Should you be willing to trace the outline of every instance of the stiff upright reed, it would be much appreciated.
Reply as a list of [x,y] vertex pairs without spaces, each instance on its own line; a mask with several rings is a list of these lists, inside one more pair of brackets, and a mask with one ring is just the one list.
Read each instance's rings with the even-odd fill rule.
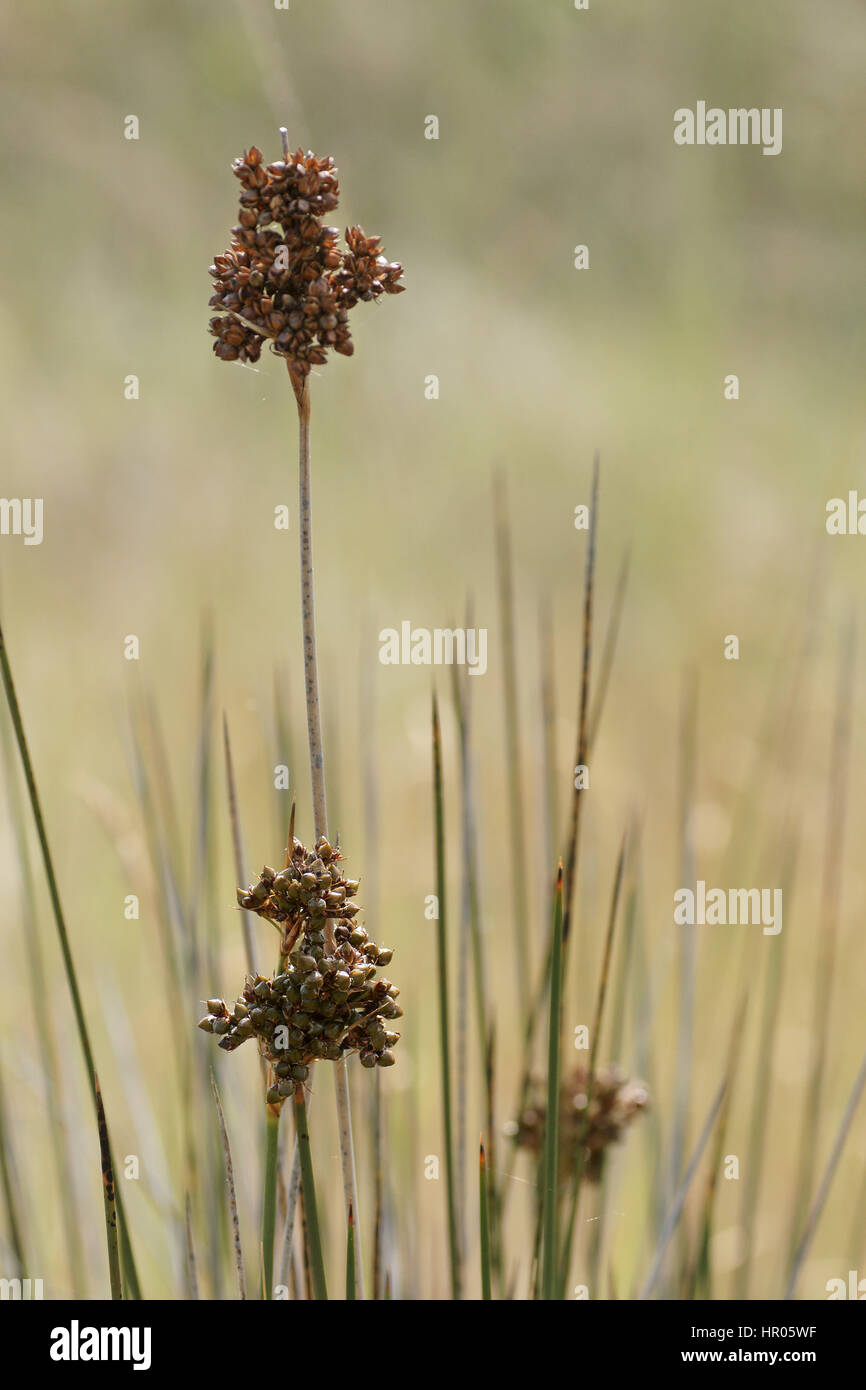
[[[0,626],[0,673],[21,762],[40,848],[47,885],[81,1049],[96,1117],[102,1167],[111,1294],[113,1299],[140,1297],[139,1282],[121,1194],[114,1187],[114,1172],[108,1126],[96,1072],[93,1051],[85,1017],[80,988],[35,777],[2,628]],[[124,1292],[121,1276],[121,1257],[126,1286]]]

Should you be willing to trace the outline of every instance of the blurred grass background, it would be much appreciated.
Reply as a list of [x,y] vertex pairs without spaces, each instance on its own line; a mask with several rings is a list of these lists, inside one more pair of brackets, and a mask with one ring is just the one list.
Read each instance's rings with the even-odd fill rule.
[[[446,1292],[441,1183],[424,1182],[420,1156],[441,1150],[431,970],[435,943],[422,907],[433,886],[428,669],[378,666],[380,627],[453,625],[472,594],[477,624],[490,630],[489,674],[472,682],[482,818],[485,926],[498,1003],[500,1119],[508,1118],[520,1060],[514,999],[491,474],[506,473],[514,534],[526,835],[534,895],[533,939],[540,940],[544,885],[537,612],[550,603],[556,639],[558,753],[564,816],[573,759],[584,536],[573,529],[573,507],[588,500],[592,450],[602,453],[598,606],[605,617],[624,550],[632,551],[628,599],[586,813],[580,919],[582,971],[565,1002],[566,1028],[589,1020],[615,853],[628,815],[642,814],[641,920],[653,985],[654,1108],[667,1130],[675,1031],[678,728],[685,671],[699,684],[697,803],[692,815],[700,877],[725,886],[774,885],[779,824],[792,813],[801,833],[796,889],[785,903],[786,965],[753,1293],[779,1291],[810,1044],[827,777],[839,640],[862,591],[861,541],[825,535],[825,504],[862,478],[864,11],[857,3],[622,3],[576,12],[567,4],[294,1],[286,14],[262,0],[2,5],[4,244],[0,393],[5,429],[2,495],[45,498],[44,545],[0,540],[3,617],[44,799],[117,1152],[151,1155],[128,1197],[146,1290],[156,1296],[179,1287],[164,1216],[177,1205],[176,1096],[164,984],[126,747],[130,699],[150,691],[164,721],[186,850],[193,852],[202,622],[212,624],[216,656],[214,712],[230,719],[250,870],[279,858],[271,769],[290,761],[302,835],[310,832],[298,605],[294,407],[282,364],[266,353],[255,372],[217,363],[207,336],[208,267],[236,218],[231,159],[253,141],[275,159],[281,123],[294,142],[334,156],[341,171],[340,225],[357,220],[406,266],[407,295],[355,315],[356,357],[323,368],[313,382],[313,457],[320,644],[331,810],[354,874],[378,877],[381,921],[367,926],[398,952],[388,974],[403,986],[404,1036],[385,1088],[392,1100],[397,1212],[427,1257],[420,1294]],[[47,1297],[67,1292],[48,1157],[52,1136],[32,1047],[37,1025],[25,991],[14,839],[7,823],[0,841],[6,993],[2,1062],[25,1198]],[[827,1090],[818,1123],[826,1154],[862,1051],[864,744],[855,718]],[[759,988],[775,939],[737,928],[699,931],[694,1125],[708,1107],[743,983]],[[866,1118],[859,1116],[800,1288],[813,1297],[866,1251],[851,1223],[866,1154]],[[784,150],[677,148],[672,139],[674,109],[696,103],[784,108]],[[254,1057],[222,1058],[203,1037],[219,1068],[250,1250],[255,1244],[258,1098]],[[215,763],[217,879],[207,886],[221,973],[207,988],[234,998],[244,975],[220,763]],[[612,1241],[624,1290],[646,1262],[646,1133],[627,1142]],[[100,1196],[79,1060],[70,1041],[63,1105],[80,1131],[81,1170],[70,1178],[93,1209],[91,1293],[102,1295]],[[721,1184],[716,1254],[723,1296],[737,1269],[739,1192]],[[339,1249],[339,1174],[327,1077],[312,1120],[333,1180],[331,1238]],[[39,886],[38,910],[53,982],[45,1009],[67,1036],[69,1011]],[[806,633],[811,633],[803,704],[787,744],[762,738],[779,730]],[[730,1121],[729,1152],[743,1154],[750,1098],[748,1071]],[[272,728],[275,667],[294,737],[278,750]],[[445,709],[451,832],[457,828],[456,736]],[[381,820],[375,845],[364,813],[363,778],[373,765]],[[124,921],[123,898],[142,894],[142,920]],[[273,508],[290,504],[291,532],[273,529]],[[725,634],[739,634],[740,662],[723,660]],[[575,244],[590,246],[590,270],[573,270]],[[723,378],[738,373],[740,401],[724,401]],[[141,661],[122,659],[128,633],[140,637]],[[122,138],[126,115],[139,116],[141,139]],[[455,843],[449,861],[456,910],[460,867]],[[123,399],[127,374],[140,377],[140,400]],[[423,138],[426,115],[440,118],[439,141]],[[440,400],[424,399],[427,375],[440,377]]]

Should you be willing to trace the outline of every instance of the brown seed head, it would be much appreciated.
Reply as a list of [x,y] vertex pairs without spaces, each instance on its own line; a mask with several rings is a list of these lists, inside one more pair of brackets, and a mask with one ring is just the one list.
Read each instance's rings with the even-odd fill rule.
[[[606,1152],[610,1145],[620,1141],[626,1129],[648,1105],[648,1088],[641,1082],[628,1080],[615,1065],[596,1071],[588,1107],[589,1076],[587,1068],[578,1065],[562,1082],[560,1094],[560,1163],[564,1174],[572,1173],[582,1144],[584,1148],[584,1175],[588,1181],[597,1182],[601,1175]],[[533,1083],[527,1104],[517,1122],[516,1137],[519,1145],[537,1153],[543,1150],[546,1115],[545,1090],[541,1083]]]
[[260,150],[253,146],[234,162],[232,171],[241,184],[240,211],[228,252],[216,257],[209,271],[216,284],[210,303],[220,314],[209,321],[216,354],[221,360],[251,362],[258,360],[264,339],[270,340],[272,351],[286,359],[296,392],[300,395],[312,366],[325,364],[329,349],[348,357],[354,352],[347,314],[357,303],[402,292],[402,266],[382,255],[380,237],[367,237],[360,226],[346,231],[346,250],[340,247],[338,229],[320,221],[338,206],[339,184],[333,160],[300,150],[267,166]]

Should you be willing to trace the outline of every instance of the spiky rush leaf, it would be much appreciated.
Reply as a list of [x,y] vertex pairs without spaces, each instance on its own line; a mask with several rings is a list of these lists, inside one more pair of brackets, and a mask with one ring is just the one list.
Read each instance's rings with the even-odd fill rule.
[[294,1111],[300,1161],[308,1248],[313,1295],[316,1300],[324,1301],[328,1298],[320,1231],[304,1089],[303,1084],[298,1084],[294,1093]]
[[114,1173],[103,1104],[98,1078],[95,1078],[95,1090],[101,1162],[104,1208],[111,1293],[112,1300],[122,1300],[123,1295],[119,1253]]
[[[92,1050],[68,933],[61,902],[34,772],[27,742],[2,628],[0,625],[0,671],[24,774],[41,853],[68,986],[72,1001],[78,1035],[87,1073],[94,1105],[101,1149],[103,1144],[103,1133],[109,1161],[111,1157],[109,1133],[98,1085]],[[128,1296],[134,1300],[140,1297],[139,1283],[120,1190],[115,1195],[122,1253],[127,1276]],[[116,1236],[109,1235],[109,1249]],[[113,1285],[114,1271],[110,1270]]]
[[263,1183],[262,1228],[262,1259],[263,1265],[262,1298],[270,1301],[273,1295],[273,1270],[276,1205],[278,1148],[278,1137],[281,1106],[269,1104],[266,1109],[266,1138]]
[[461,1298],[461,1262],[458,1238],[451,1085],[449,987],[447,941],[444,806],[440,725],[437,700],[434,692],[432,711],[432,735],[434,778],[435,853],[438,909],[437,932],[438,993],[439,1009],[443,1120],[446,1167],[446,1194],[452,1298]]
[[355,1235],[353,1213],[350,1206],[347,1224],[346,1284],[346,1301],[355,1301],[356,1297],[355,1278],[355,1264],[354,1249]]
[[559,1105],[561,1062],[561,1020],[563,945],[563,902],[562,867],[560,863],[554,902],[554,923],[552,947],[548,1039],[548,1085],[543,1176],[544,1187],[543,1200],[544,1218],[542,1292],[543,1299],[550,1300],[556,1297],[558,1257],[558,1206]]
[[480,1221],[480,1247],[482,1299],[488,1302],[491,1298],[490,1223],[489,1216],[489,1188],[485,1150],[483,1140],[480,1145],[479,1160],[479,1199]]

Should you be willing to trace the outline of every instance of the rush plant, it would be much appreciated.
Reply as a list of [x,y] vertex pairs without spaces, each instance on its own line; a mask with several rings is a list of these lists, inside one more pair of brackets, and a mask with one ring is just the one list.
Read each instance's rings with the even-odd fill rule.
[[[199,1026],[221,1035],[220,1046],[232,1049],[254,1034],[268,1063],[269,1155],[263,1236],[265,1294],[272,1278],[276,1128],[282,1103],[292,1093],[298,1120],[298,1149],[309,1234],[317,1239],[318,1225],[310,1162],[304,1091],[312,1063],[320,1058],[334,1061],[346,1220],[351,1229],[356,1297],[363,1298],[363,1274],[351,1112],[345,1056],[357,1050],[365,1067],[392,1065],[396,1034],[386,1025],[401,1013],[394,985],[372,976],[391,958],[353,920],[358,910],[350,901],[359,884],[345,880],[337,866],[341,853],[329,843],[315,617],[310,437],[310,374],[325,363],[331,350],[347,357],[354,352],[348,316],[358,303],[402,292],[402,266],[381,254],[379,237],[367,237],[360,225],[348,228],[341,246],[339,229],[322,221],[339,206],[339,182],[333,159],[300,149],[291,154],[286,129],[281,130],[282,158],[268,165],[255,145],[234,161],[233,172],[241,184],[240,207],[230,246],[209,268],[216,285],[210,303],[219,312],[209,321],[216,355],[224,362],[257,362],[264,341],[285,361],[298,410],[300,558],[305,690],[315,845],[310,851],[291,832],[282,873],[266,869],[258,883],[239,895],[240,904],[275,922],[281,930],[278,970],[273,979],[252,976],[230,1011],[222,1000],[208,1000],[209,1013]],[[313,1255],[316,1297],[326,1296],[320,1250]]]

